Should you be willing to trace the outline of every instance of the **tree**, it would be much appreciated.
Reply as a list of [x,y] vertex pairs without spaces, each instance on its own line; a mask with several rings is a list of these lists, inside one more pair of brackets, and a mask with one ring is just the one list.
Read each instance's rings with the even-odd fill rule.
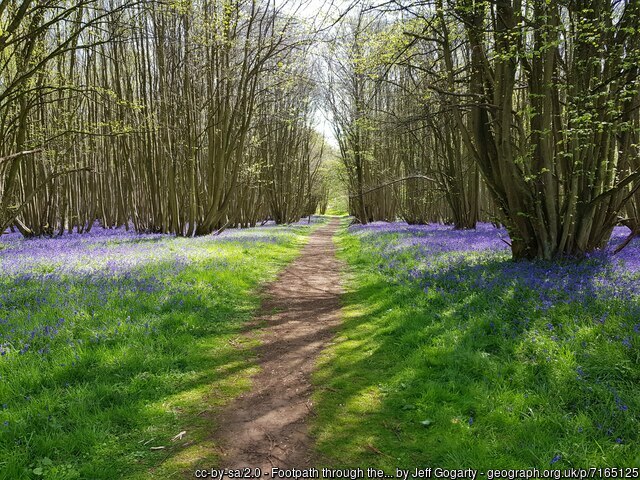
[[[639,173],[629,160],[637,155],[636,147],[624,139],[634,127],[626,118],[638,94],[639,33],[636,28],[640,5],[636,2],[572,2],[561,5],[555,2],[517,1],[477,2],[465,1],[449,6],[438,0],[434,34],[438,36],[443,67],[449,79],[451,101],[456,105],[456,120],[461,137],[480,168],[510,233],[514,259],[555,258],[566,255],[580,255],[605,245],[623,207],[638,186]],[[471,51],[468,68],[463,72],[454,68],[452,59],[458,37]],[[453,91],[463,74],[468,76],[468,89],[463,92]],[[463,121],[462,112],[469,109],[469,122]]]

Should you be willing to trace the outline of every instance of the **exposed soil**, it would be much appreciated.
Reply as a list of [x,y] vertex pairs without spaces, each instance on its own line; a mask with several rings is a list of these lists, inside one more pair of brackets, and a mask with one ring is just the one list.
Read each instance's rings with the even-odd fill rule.
[[253,378],[251,391],[239,397],[223,411],[218,419],[219,428],[215,438],[220,447],[222,468],[261,468],[263,472],[270,472],[272,467],[291,468],[303,468],[313,466],[312,440],[307,432],[307,421],[314,413],[311,400],[312,388],[310,377],[319,353],[330,341],[340,320],[340,264],[336,257],[332,237],[338,227],[338,219],[314,232],[298,258],[267,289],[258,320],[266,322],[259,335],[261,343],[257,353],[260,372]]

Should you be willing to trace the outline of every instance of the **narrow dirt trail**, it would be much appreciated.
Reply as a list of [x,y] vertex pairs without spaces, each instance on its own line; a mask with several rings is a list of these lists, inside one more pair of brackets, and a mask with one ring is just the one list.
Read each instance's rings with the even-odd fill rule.
[[339,220],[335,219],[314,232],[298,258],[268,287],[259,318],[267,322],[260,334],[262,344],[258,349],[258,363],[262,370],[252,379],[252,389],[234,401],[220,415],[216,440],[222,452],[221,463],[223,468],[261,468],[263,472],[270,472],[271,467],[300,468],[312,466],[312,442],[307,431],[307,420],[313,413],[310,377],[319,353],[331,339],[340,320],[340,264],[336,257],[332,237],[339,225]]

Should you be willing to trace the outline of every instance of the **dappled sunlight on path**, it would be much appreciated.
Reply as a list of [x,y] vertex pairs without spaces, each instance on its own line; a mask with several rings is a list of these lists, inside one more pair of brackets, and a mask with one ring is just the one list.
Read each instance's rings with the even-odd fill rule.
[[222,466],[229,468],[261,468],[264,473],[274,467],[303,467],[312,465],[311,441],[307,432],[307,419],[314,414],[311,398],[312,389],[310,378],[317,356],[332,338],[340,318],[340,294],[339,263],[336,258],[332,237],[339,224],[334,221],[313,235],[299,257],[268,289],[259,320],[267,323],[259,334],[262,343],[257,352],[261,372],[254,377],[251,391],[243,395],[230,405],[220,417],[217,436],[222,454]]

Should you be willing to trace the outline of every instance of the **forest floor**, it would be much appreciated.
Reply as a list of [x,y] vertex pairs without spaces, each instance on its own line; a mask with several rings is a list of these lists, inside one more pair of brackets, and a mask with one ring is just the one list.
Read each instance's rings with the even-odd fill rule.
[[640,238],[615,257],[609,253],[629,234],[626,228],[616,228],[609,247],[579,261],[543,262],[512,262],[504,231],[482,223],[475,230],[459,231],[449,226],[378,222],[341,230],[336,237],[339,258],[347,263],[341,325],[333,341],[319,358],[313,377],[315,412],[311,431],[324,468],[375,467],[393,475],[399,469],[438,467],[458,472],[470,467],[486,474],[497,469],[620,467],[640,467],[640,262]]
[[297,259],[267,289],[261,312],[252,327],[245,334],[251,338],[259,336],[258,358],[259,372],[253,379],[251,390],[239,397],[226,408],[219,417],[216,443],[220,445],[222,466],[235,469],[244,467],[261,468],[263,472],[270,472],[272,467],[313,467],[313,442],[308,434],[307,421],[315,414],[311,398],[312,392],[311,376],[318,355],[330,342],[340,321],[340,263],[336,256],[332,238],[339,226],[339,220],[335,219],[327,225],[315,231]]
[[44,479],[49,480],[174,478],[184,472],[217,464],[220,455],[212,438],[212,421],[221,410],[241,393],[249,390],[257,367],[253,359],[257,342],[242,335],[261,307],[259,295],[300,253],[312,233],[326,221],[318,218],[286,226],[266,226],[243,230],[228,230],[220,235],[188,238],[152,234],[140,235],[120,229],[94,229],[90,234],[68,234],[55,238],[24,239],[14,233],[0,237],[0,480]]
[[448,226],[376,222],[366,226],[340,227],[340,220],[323,217],[286,226],[267,226],[192,239],[100,229],[87,234],[27,240],[11,233],[0,240],[0,480],[42,480],[190,478],[201,468],[261,468],[265,479],[274,467],[380,468],[393,475],[397,468],[502,469],[640,466],[640,238],[615,257],[609,253],[629,232],[616,228],[609,248],[576,262],[511,262],[505,232],[483,223],[474,231],[457,231]]

